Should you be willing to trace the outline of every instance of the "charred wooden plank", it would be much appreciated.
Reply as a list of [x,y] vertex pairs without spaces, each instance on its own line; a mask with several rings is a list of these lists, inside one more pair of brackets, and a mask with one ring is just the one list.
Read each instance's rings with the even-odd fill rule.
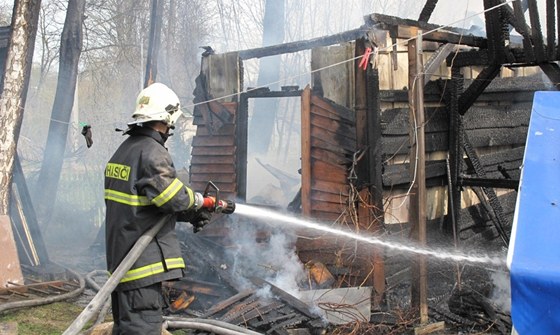
[[556,12],[555,7],[555,0],[547,0],[546,5],[546,11],[547,15],[546,20],[547,20],[546,24],[547,28],[547,56],[548,60],[552,61],[556,59],[556,20],[555,16]]
[[193,123],[195,125],[203,125],[209,128],[213,132],[217,131],[227,124],[231,124],[232,120],[233,120],[234,112],[232,112],[232,108],[227,108],[227,106],[216,101],[209,101],[195,106]]
[[514,19],[516,23],[514,26],[518,32],[522,35],[523,39],[523,45],[527,60],[527,61],[532,62],[536,61],[531,37],[530,32],[531,28],[527,26],[524,13],[525,12],[520,1],[513,1],[513,13]]
[[534,46],[534,50],[537,63],[541,63],[546,61],[546,56],[543,38],[539,16],[537,3],[536,0],[528,0],[527,2],[528,4],[529,14],[531,25],[531,33],[532,39]]
[[501,68],[501,64],[492,64],[484,69],[477,77],[475,81],[463,92],[459,98],[459,114],[464,115],[469,108],[473,105],[476,100],[484,90],[490,83],[499,73]]
[[[520,171],[524,154],[524,145],[516,148],[503,150],[496,152],[480,155],[481,160],[488,177],[493,178],[520,179]],[[470,172],[464,169],[468,174]]]
[[191,174],[228,174],[235,175],[235,168],[233,165],[225,164],[208,164],[202,165],[192,164],[190,168]]
[[317,191],[311,193],[311,199],[320,202],[332,203],[337,204],[345,204],[347,201],[348,197],[343,196],[339,194],[335,194],[322,192],[315,192]]
[[331,133],[333,138],[338,139],[340,138],[342,141],[351,140],[356,140],[355,126],[342,123],[322,116],[318,115],[312,113],[311,118],[311,122],[313,127],[317,127],[325,130]]
[[[485,49],[478,50],[469,50],[461,51],[447,57],[447,62],[448,66],[464,67],[471,66],[487,66],[491,63],[489,51]],[[521,66],[532,66],[537,64],[533,55],[526,53],[527,48],[518,48],[514,47],[507,49],[508,53],[508,57],[505,57],[502,61],[502,65],[509,65],[518,67]]]
[[497,133],[496,132],[497,129],[475,129],[466,131],[467,134],[471,139],[472,146],[476,148],[483,147],[507,145],[524,145],[527,133],[528,128],[521,126],[520,127]]
[[[519,180],[520,172],[524,151],[524,146],[512,149],[508,149],[497,152],[486,154],[480,156],[486,175],[489,180],[511,180],[510,182],[504,181],[505,185],[511,185]],[[393,187],[406,186],[410,183],[409,166],[408,162],[400,164],[385,165],[384,170],[383,179],[384,187]],[[446,173],[445,160],[436,160],[434,161],[428,161],[426,167],[426,174],[427,178],[442,178]],[[475,171],[469,171],[467,165],[463,162],[461,170],[468,174],[473,174]],[[442,181],[444,179],[437,179]]]
[[233,136],[214,135],[216,136],[200,136],[198,135],[193,138],[192,144],[193,146],[202,147],[225,146],[233,146],[235,143]]
[[[397,164],[389,165],[385,166],[383,176],[383,183],[384,187],[392,187],[400,185],[407,185],[411,182],[410,171],[410,167],[409,163],[405,163],[401,164]],[[446,174],[446,170],[445,161],[440,160],[438,161],[430,161],[426,162],[426,178],[432,178],[444,176]]]
[[[468,114],[463,117],[465,122],[465,129],[470,130],[481,130],[491,128],[501,128],[508,129],[523,126],[528,127],[531,105],[526,103],[521,103],[508,106],[473,106]],[[382,131],[383,136],[398,135],[407,135],[408,131],[409,121],[407,117],[408,113],[408,108],[399,108],[397,109],[389,109],[384,112],[382,116],[382,122],[383,126]],[[448,114],[445,108],[426,108],[425,111],[426,124],[425,128],[427,133],[447,132],[449,127],[447,123]]]
[[[507,101],[512,103],[517,102],[533,102],[533,91],[546,90],[550,89],[546,82],[543,82],[540,76],[526,76],[528,77],[500,78],[495,78],[479,97],[477,100],[481,102]],[[449,88],[448,81],[439,80],[437,81],[431,81],[426,84],[424,94],[426,102],[432,102],[441,103],[442,97],[448,93]],[[408,90],[380,90],[380,101],[385,102],[408,102]],[[465,79],[463,84],[468,87],[475,79]],[[463,54],[459,52],[458,57]]]
[[191,153],[194,157],[195,155],[206,156],[217,156],[230,155],[234,155],[236,151],[236,147],[234,146],[222,146],[206,147],[202,147],[194,146],[192,149],[192,153]]
[[301,139],[302,143],[301,156],[302,167],[301,168],[302,181],[301,192],[301,206],[303,215],[308,216],[311,214],[311,208],[310,199],[312,175],[311,166],[311,151],[313,146],[315,145],[311,133],[311,121],[310,121],[312,105],[311,101],[312,97],[310,85],[307,86],[302,94],[301,103]]
[[[47,249],[44,242],[35,209],[24,173],[20,162],[19,154],[16,154],[14,159],[13,178],[13,182],[17,187],[19,199],[15,197],[15,200],[21,202],[22,210],[24,216],[30,233],[32,238],[32,242],[37,252],[37,255],[42,268],[51,267]],[[12,222],[12,224],[16,224],[16,222]]]
[[352,153],[356,151],[355,137],[354,139],[342,136],[333,136],[332,132],[322,128],[318,127],[311,127],[311,137],[322,141],[326,143],[331,146],[338,146],[343,149],[347,150]]
[[[515,128],[504,131],[499,128],[489,129],[474,129],[466,131],[472,139],[471,139],[473,147],[478,148],[482,147],[508,145],[524,145],[528,127],[520,126]],[[407,141],[409,137],[403,136],[385,136],[382,138],[383,148],[383,154],[386,158],[396,154],[406,154],[409,150]],[[426,152],[446,151],[449,149],[448,144],[448,135],[446,131],[439,133],[432,133],[426,134]]]
[[438,1],[439,0],[427,0],[420,14],[418,21],[424,22],[428,22],[429,19],[435,8]]
[[218,130],[214,132],[211,132],[209,128],[203,125],[198,125],[196,132],[196,136],[201,136],[222,135],[228,135],[232,136],[235,135],[236,126],[233,124],[225,124]]
[[472,106],[469,113],[463,117],[465,130],[479,130],[491,128],[503,128],[508,129],[529,125],[530,112],[532,108],[531,104],[523,103],[507,106]]
[[481,178],[461,177],[458,181],[458,185],[462,186],[494,188],[512,189],[517,190],[519,186],[519,180],[509,179],[499,179],[485,178]]
[[280,322],[276,324],[269,330],[268,330],[266,334],[287,335],[291,334],[285,329],[283,328],[289,327],[293,328],[293,326],[295,326],[299,324],[308,320],[309,320],[309,317],[299,315],[284,321]]
[[[409,108],[396,108],[394,109],[388,109],[383,112],[381,116],[382,132],[383,136],[390,135],[408,135],[409,131],[409,125],[410,121],[408,116]],[[425,130],[427,133],[432,132],[436,132],[447,131],[447,122],[448,116],[445,109],[436,107],[437,108],[425,108],[424,111],[426,123],[425,126]]]
[[227,299],[222,301],[208,309],[201,317],[207,318],[213,315],[242,300],[246,298],[255,293],[255,291],[251,289],[247,289],[242,291],[231,297]]
[[191,159],[191,163],[192,165],[201,164],[229,164],[234,165],[235,163],[235,158],[232,156],[193,156]]
[[229,322],[233,324],[246,324],[258,317],[262,317],[270,312],[270,311],[275,310],[284,306],[284,304],[278,301],[271,301],[269,302],[261,301],[259,305],[255,306],[253,309],[246,311],[241,315],[236,318],[231,319]]
[[354,148],[346,148],[340,147],[335,144],[334,145],[328,142],[318,138],[312,137],[311,140],[311,146],[316,149],[318,148],[324,150],[337,154],[345,156],[352,156],[354,152]]
[[311,184],[311,188],[314,190],[318,190],[329,193],[337,194],[341,194],[345,196],[348,196],[348,186],[342,184],[325,181],[318,180],[314,180]]
[[252,310],[261,306],[261,302],[256,295],[253,295],[246,300],[235,305],[222,316],[218,319],[226,322],[230,322],[233,320],[242,316],[246,313]]
[[[506,220],[503,209],[494,189],[485,187],[484,186],[483,190],[488,198],[491,207],[496,217],[495,225],[496,229],[500,235],[506,247],[507,245],[508,247],[509,239],[504,229],[505,223],[506,225]],[[475,170],[478,177],[482,178],[486,177],[486,174],[484,168],[480,162],[478,155],[471,144],[468,135],[464,133],[463,136],[463,146],[467,155],[473,166]]]
[[238,51],[240,59],[245,60],[255,58],[260,58],[275,55],[297,52],[298,51],[307,50],[315,47],[332,45],[354,40],[366,36],[366,33],[370,30],[370,26],[366,25],[356,29],[355,29],[332,35],[311,39],[304,41],[300,41],[281,44],[265,47]]
[[328,117],[346,120],[347,122],[351,123],[355,123],[355,112],[342,106],[338,105],[334,103],[328,103],[328,99],[322,98],[312,95],[311,100],[312,105],[320,109],[316,111],[313,110],[311,111],[325,116],[329,115]]
[[321,148],[315,147],[311,153],[311,157],[316,160],[328,161],[333,164],[344,166],[348,166],[351,165],[352,161],[348,156],[349,155],[344,155]]
[[[557,36],[560,37],[560,3],[558,3],[556,9],[557,9],[556,18],[557,21],[556,26],[557,32]],[[560,58],[560,46],[558,45],[556,45],[556,58],[557,60],[559,56]]]
[[496,8],[494,7],[500,4],[500,0],[484,0],[485,16],[485,21],[488,44],[489,60],[491,64],[501,64],[505,61],[505,56],[504,52],[505,44],[504,32],[502,28],[504,23],[503,16],[501,15],[502,11],[501,7]]
[[312,172],[317,180],[326,181],[335,183],[339,183],[345,185],[347,182],[347,174],[346,176],[347,169],[343,166],[331,164],[328,162],[318,160],[314,160],[316,161],[312,161]]
[[299,314],[295,312],[291,312],[293,313],[285,314],[280,313],[277,315],[271,316],[267,315],[265,318],[263,315],[263,320],[251,323],[251,326],[258,328],[265,325],[272,324],[277,324],[278,322],[293,318]]
[[[224,183],[215,182],[213,183],[220,189],[222,197],[227,198],[230,194],[234,194],[235,192],[235,184],[229,183]],[[214,181],[217,179],[213,178],[207,178],[210,176],[206,176],[205,180],[202,182],[192,182],[191,188],[195,190],[197,190],[201,192],[205,189],[209,180]]]
[[340,213],[331,213],[324,212],[320,213],[315,213],[313,217],[318,220],[323,222],[327,222],[331,223],[334,222],[339,219],[340,215]]
[[[209,180],[213,181],[222,191],[222,186],[236,182],[235,181],[236,175],[234,174],[193,174],[191,177],[191,182],[206,182],[206,184]],[[212,179],[207,179],[210,177]]]
[[348,205],[343,205],[339,203],[317,202],[313,202],[311,205],[312,214],[314,212],[326,212],[338,214],[342,213],[347,206]]
[[394,29],[395,26],[398,34],[394,37],[405,39],[413,37],[412,30],[414,30],[409,28],[418,28],[424,31],[435,31],[423,36],[423,40],[428,41],[433,41],[443,43],[449,43],[466,45],[484,48],[487,46],[487,41],[485,38],[473,36],[467,30],[455,28],[445,27],[438,25],[406,19],[380,14],[372,14],[365,18],[369,25],[377,25],[383,29],[388,30]]
[[556,90],[560,90],[560,68],[557,63],[543,63],[538,65],[540,66],[540,67],[546,75],[550,80],[556,89]]

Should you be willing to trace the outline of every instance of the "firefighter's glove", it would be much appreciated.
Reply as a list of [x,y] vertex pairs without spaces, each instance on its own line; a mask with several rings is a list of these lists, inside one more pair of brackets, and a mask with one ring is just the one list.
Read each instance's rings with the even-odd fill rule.
[[193,232],[196,233],[202,230],[204,226],[205,226],[210,223],[211,218],[212,214],[208,209],[203,207],[195,212],[190,221],[189,221],[193,227]]

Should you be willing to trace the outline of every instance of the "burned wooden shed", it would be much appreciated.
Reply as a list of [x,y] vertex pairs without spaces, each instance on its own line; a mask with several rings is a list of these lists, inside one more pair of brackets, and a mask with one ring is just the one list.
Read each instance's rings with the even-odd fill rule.
[[[301,151],[301,181],[296,208],[304,216],[381,236],[407,223],[406,233],[425,243],[427,232],[422,220],[451,236],[454,230],[458,244],[475,244],[497,249],[507,245],[532,100],[534,91],[555,89],[559,73],[556,37],[557,19],[553,1],[547,3],[546,23],[548,34],[545,40],[541,31],[536,1],[506,3],[499,0],[485,0],[486,36],[476,36],[467,30],[426,23],[438,1],[428,0],[418,21],[376,14],[366,16],[364,25],[355,30],[310,40],[203,57],[201,71],[197,82],[195,116],[197,131],[193,144],[190,176],[194,187],[203,188],[206,180],[214,180],[227,196],[247,201],[247,135],[250,99],[272,97],[301,97]],[[339,286],[365,285],[374,286],[373,303],[381,302],[386,286],[385,251],[379,248],[362,248],[331,236],[301,236],[296,246],[302,262],[321,262],[333,273]],[[306,88],[286,87],[276,92],[262,86],[256,89],[244,87],[244,62],[249,59],[294,52],[311,49],[311,81]],[[425,138],[425,146],[416,156],[418,132]],[[226,233],[217,225],[204,233],[215,236]],[[412,126],[416,114],[422,114],[423,122]],[[530,25],[526,21],[526,12],[530,18]],[[419,156],[426,163],[418,164]]]
[[[289,207],[307,217],[380,236],[397,231],[421,240],[426,232],[421,220],[450,234],[455,230],[459,244],[476,244],[499,248],[507,243],[533,93],[537,90],[555,89],[559,81],[558,54],[555,32],[558,25],[553,1],[547,2],[547,38],[542,34],[535,0],[526,2],[531,25],[525,21],[526,8],[517,0],[511,5],[501,0],[484,0],[487,36],[473,36],[470,31],[426,23],[438,0],[427,0],[418,21],[376,14],[366,16],[364,25],[354,30],[311,40],[203,57],[195,95],[194,124],[198,127],[193,141],[190,180],[192,188],[203,190],[210,179],[219,187],[222,197],[247,201],[247,139],[250,100],[261,98],[298,98],[301,102],[301,141],[295,145],[301,148],[301,164],[293,169],[301,170],[300,191]],[[302,263],[323,263],[336,280],[333,286],[373,286],[373,304],[381,304],[385,293],[404,269],[396,269],[387,261],[392,254],[378,247],[366,247],[331,236],[307,232],[300,233],[296,248]],[[304,88],[287,86],[276,92],[265,87],[247,88],[244,84],[244,64],[246,60],[293,52],[311,50],[311,82]],[[205,237],[220,239],[227,235],[228,226],[217,223],[201,232]],[[419,132],[425,137],[425,147],[416,154]],[[417,114],[423,115],[423,121],[415,125]],[[543,74],[553,83],[546,85]],[[511,34],[510,25],[519,35]],[[424,191],[424,200],[417,198]]]

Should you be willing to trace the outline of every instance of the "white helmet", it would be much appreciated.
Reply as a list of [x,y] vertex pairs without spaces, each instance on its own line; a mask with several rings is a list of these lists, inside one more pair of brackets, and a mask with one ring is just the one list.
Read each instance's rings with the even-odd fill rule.
[[178,97],[170,88],[163,84],[159,83],[153,83],[140,92],[136,100],[136,107],[132,117],[134,121],[128,123],[129,126],[152,121],[160,121],[166,124],[171,128],[173,128],[176,121],[182,114]]

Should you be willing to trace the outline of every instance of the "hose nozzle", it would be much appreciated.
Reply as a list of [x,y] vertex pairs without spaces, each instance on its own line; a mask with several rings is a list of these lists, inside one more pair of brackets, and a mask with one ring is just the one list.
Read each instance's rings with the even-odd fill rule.
[[216,200],[216,198],[211,196],[207,196],[203,198],[202,207],[207,208],[211,212],[226,214],[232,214],[235,210],[235,203],[230,200]]

